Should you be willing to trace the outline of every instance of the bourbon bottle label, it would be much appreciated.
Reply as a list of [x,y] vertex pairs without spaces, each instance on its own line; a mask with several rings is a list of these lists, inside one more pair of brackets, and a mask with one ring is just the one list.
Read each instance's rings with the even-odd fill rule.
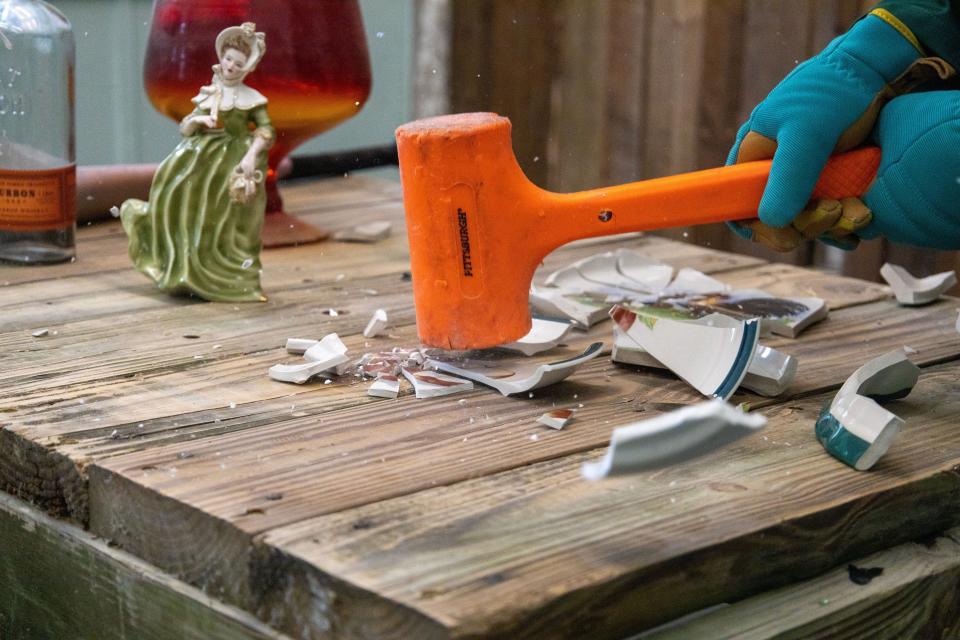
[[73,223],[75,219],[76,203],[76,173],[75,164],[70,166],[49,170],[12,170],[0,169],[0,230],[9,231],[41,231],[61,228]]

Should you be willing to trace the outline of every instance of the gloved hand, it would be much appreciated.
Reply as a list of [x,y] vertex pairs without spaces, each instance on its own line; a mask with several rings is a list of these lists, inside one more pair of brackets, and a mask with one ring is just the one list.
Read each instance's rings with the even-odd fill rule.
[[770,174],[759,208],[760,220],[730,225],[742,236],[756,240],[781,251],[789,251],[804,240],[824,234],[836,242],[855,246],[853,234],[870,222],[870,213],[857,198],[841,202],[826,200],[807,203],[813,188],[830,154],[859,146],[870,134],[881,108],[895,93],[889,85],[903,75],[921,56],[919,46],[906,27],[886,12],[879,15],[871,14],[856,23],[848,32],[832,41],[821,53],[796,67],[753,111],[749,120],[741,127],[726,164],[773,158]]
[[882,111],[870,139],[882,149],[882,158],[876,179],[862,199],[873,213],[872,222],[856,233],[860,238],[871,239],[881,235],[895,242],[940,249],[960,249],[960,90],[918,93],[895,98]]

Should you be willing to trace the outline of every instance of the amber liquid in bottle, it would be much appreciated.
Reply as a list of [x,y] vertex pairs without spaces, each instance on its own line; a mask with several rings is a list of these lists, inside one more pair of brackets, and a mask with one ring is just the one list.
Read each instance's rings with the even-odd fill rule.
[[75,171],[73,74],[74,70],[74,40],[69,22],[55,9],[41,0],[0,0],[0,260],[26,264],[60,262],[75,257]]

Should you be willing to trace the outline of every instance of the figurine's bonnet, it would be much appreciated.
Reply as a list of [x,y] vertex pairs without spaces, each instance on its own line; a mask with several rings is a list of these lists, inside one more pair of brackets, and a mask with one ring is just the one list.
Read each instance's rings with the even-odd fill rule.
[[[240,82],[236,86],[225,89],[222,80],[220,64],[215,64],[213,68],[214,76],[210,85],[202,87],[199,93],[192,101],[197,107],[208,109],[213,116],[217,117],[220,111],[227,111],[234,108],[249,109],[266,104],[267,100],[262,94]],[[264,32],[255,32],[255,23],[247,22],[241,25],[225,28],[216,38],[215,47],[218,59],[222,59],[229,44],[238,38],[244,41],[250,48],[250,53],[242,70],[244,77],[255,69],[266,51]]]
[[218,60],[222,59],[224,55],[227,41],[236,38],[243,40],[250,48],[250,53],[243,68],[245,74],[252,72],[261,59],[266,49],[264,32],[255,32],[255,23],[246,22],[239,26],[229,27],[220,32],[216,39],[215,46]]

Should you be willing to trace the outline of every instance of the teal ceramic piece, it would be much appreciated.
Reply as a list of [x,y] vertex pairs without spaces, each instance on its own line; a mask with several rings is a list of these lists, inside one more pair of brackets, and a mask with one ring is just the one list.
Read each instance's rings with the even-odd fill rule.
[[867,362],[851,375],[832,400],[822,410],[815,425],[816,437],[830,454],[858,470],[868,470],[885,454],[904,425],[904,420],[882,407],[878,403],[902,398],[908,395],[918,380],[919,369],[907,359],[903,350],[896,350]]
[[856,468],[858,462],[870,447],[870,443],[854,435],[845,429],[841,423],[830,412],[830,402],[824,405],[817,420],[815,428],[816,437],[830,454],[842,461],[848,465]]

